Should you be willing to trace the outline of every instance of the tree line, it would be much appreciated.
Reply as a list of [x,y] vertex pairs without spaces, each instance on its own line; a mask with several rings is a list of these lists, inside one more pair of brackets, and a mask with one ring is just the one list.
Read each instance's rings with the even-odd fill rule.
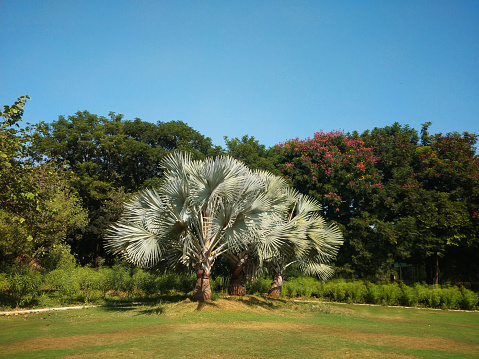
[[80,264],[97,266],[103,262],[112,263],[115,258],[104,249],[104,239],[111,225],[120,219],[123,213],[123,203],[144,189],[158,187],[164,175],[160,162],[169,152],[180,151],[189,153],[195,161],[227,154],[243,162],[251,169],[266,170],[283,178],[297,191],[312,198],[321,204],[324,217],[341,228],[344,238],[335,266],[338,275],[351,278],[367,278],[406,275],[433,283],[452,281],[478,282],[479,252],[479,161],[475,147],[477,135],[469,133],[430,134],[431,123],[425,123],[419,131],[398,123],[361,133],[319,132],[306,139],[295,139],[267,148],[252,137],[225,139],[225,147],[214,146],[209,138],[180,121],[150,123],[137,118],[130,122],[114,112],[105,117],[83,111],[67,117],[61,116],[51,123],[19,126],[28,97],[22,96],[11,106],[4,106],[0,131],[0,259],[3,267],[26,261],[52,269],[65,252],[71,252]]

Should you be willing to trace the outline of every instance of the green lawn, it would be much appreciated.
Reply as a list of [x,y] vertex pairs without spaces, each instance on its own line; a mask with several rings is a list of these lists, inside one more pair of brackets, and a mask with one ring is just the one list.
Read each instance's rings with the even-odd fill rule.
[[301,303],[252,297],[246,299],[222,298],[206,304],[198,311],[196,303],[184,301],[136,307],[107,307],[0,317],[0,358],[6,358],[238,358],[431,358],[479,358],[479,313],[339,304]]

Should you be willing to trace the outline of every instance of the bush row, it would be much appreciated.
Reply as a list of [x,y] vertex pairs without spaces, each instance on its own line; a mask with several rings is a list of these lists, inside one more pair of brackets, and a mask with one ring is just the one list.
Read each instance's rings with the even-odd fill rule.
[[402,283],[375,283],[360,281],[353,281],[335,280],[324,283],[313,278],[307,277],[299,277],[286,281],[283,286],[282,295],[291,298],[298,297],[307,298],[314,297],[337,302],[362,303],[388,305],[394,306],[398,305],[414,307],[417,306],[433,308],[452,309],[461,309],[472,310],[478,307],[479,295],[476,293],[463,287],[451,286],[435,286],[417,283],[413,286],[408,286]]
[[[0,273],[0,306],[5,307],[43,306],[62,305],[76,303],[82,303],[103,302],[107,299],[122,297],[128,299],[146,298],[157,295],[172,295],[177,294],[188,295],[194,288],[196,281],[196,274],[186,274],[160,273],[139,268],[132,268],[121,265],[116,265],[110,268],[106,267],[98,269],[73,266],[56,269],[50,272],[40,273],[27,267],[17,268],[6,273]],[[219,292],[224,291],[227,282],[222,276],[210,281],[212,290]]]
[[[13,269],[6,273],[0,273],[0,305],[4,307],[45,306],[62,305],[76,303],[101,303],[109,299],[121,297],[125,300],[134,300],[158,295],[191,294],[196,281],[196,274],[183,274],[163,273],[120,265],[95,269],[87,267],[73,266],[59,268],[49,272],[39,273],[26,266]],[[310,277],[292,278],[284,283],[282,293],[283,297],[298,298],[309,298],[314,297],[325,300],[340,302],[412,306],[449,309],[463,309],[472,310],[478,307],[479,295],[463,287],[433,286],[416,283],[413,287],[395,283],[375,283],[360,281],[333,280],[325,283]],[[247,284],[248,294],[265,294],[271,285],[271,279],[261,278]],[[217,293],[226,293],[229,283],[229,278],[219,276],[210,279],[211,289]]]

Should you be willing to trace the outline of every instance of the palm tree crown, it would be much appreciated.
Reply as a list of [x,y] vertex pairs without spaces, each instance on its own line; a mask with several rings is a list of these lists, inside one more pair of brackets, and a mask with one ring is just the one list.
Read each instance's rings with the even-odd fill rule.
[[194,293],[199,300],[208,299],[210,295],[208,279],[214,262],[220,255],[231,256],[253,249],[260,263],[300,258],[304,264],[312,273],[323,267],[317,265],[318,261],[325,263],[337,253],[338,234],[334,229],[328,233],[321,217],[317,213],[320,207],[313,201],[289,188],[283,179],[263,171],[252,171],[241,162],[227,156],[194,161],[189,153],[175,152],[164,158],[161,164],[166,172],[158,189],[147,189],[141,192],[125,205],[125,211],[122,217],[111,229],[106,238],[106,247],[110,252],[122,255],[135,264],[143,266],[152,266],[163,260],[171,269],[181,264],[197,268],[198,282]]
[[216,258],[227,251],[235,251],[246,246],[258,236],[262,227],[269,222],[269,216],[271,199],[264,194],[265,185],[261,178],[240,162],[230,157],[209,158],[202,161],[192,160],[191,155],[177,151],[167,156],[161,163],[166,172],[159,189],[148,189],[140,193],[127,205],[122,219],[113,226],[107,237],[106,246],[112,253],[120,253],[133,263],[144,266],[151,266],[162,260],[166,260],[173,267],[180,263],[194,266],[201,272],[203,277],[208,277]]

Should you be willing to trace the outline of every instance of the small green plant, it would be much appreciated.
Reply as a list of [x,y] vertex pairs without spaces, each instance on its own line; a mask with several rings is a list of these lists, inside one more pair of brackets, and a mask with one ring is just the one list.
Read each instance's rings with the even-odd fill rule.
[[346,291],[346,300],[349,302],[360,303],[364,303],[366,299],[367,293],[368,293],[366,285],[363,282],[355,281],[353,282],[346,283],[345,289]]
[[271,285],[271,279],[263,278],[257,278],[257,279],[251,282],[247,282],[247,293],[250,294],[256,294],[261,295],[268,292],[269,289]]
[[462,286],[460,289],[461,295],[462,293],[461,307],[462,309],[471,310],[475,309],[478,306],[479,296],[478,294],[470,290],[469,290]]
[[134,275],[134,281],[138,289],[143,292],[147,296],[151,296],[158,293],[160,291],[159,280],[158,275],[149,271],[144,270],[140,269]]
[[418,305],[418,297],[416,289],[413,287],[406,286],[406,285],[402,283],[401,282],[400,287],[402,291],[402,295],[400,299],[400,304],[404,306],[408,306],[413,307]]
[[383,293],[382,300],[382,304],[389,305],[398,305],[402,296],[403,293],[401,289],[397,283],[390,283],[392,284],[387,284],[381,285]]
[[366,302],[370,304],[380,304],[382,300],[383,294],[382,290],[380,286],[370,282],[366,282],[366,287],[367,291],[366,296]]
[[459,309],[462,298],[462,295],[458,287],[450,287],[448,288],[442,288],[440,292],[440,296],[441,308],[446,309]]
[[78,273],[75,268],[69,268],[68,267],[64,268],[56,269],[47,274],[46,279],[46,283],[47,287],[53,290],[56,295],[62,302],[67,303],[72,301],[78,299],[80,292],[80,285],[78,275]]
[[7,276],[8,286],[8,290],[17,307],[29,304],[33,302],[40,292],[43,280],[43,279],[40,273],[34,271],[27,266],[21,266]]

